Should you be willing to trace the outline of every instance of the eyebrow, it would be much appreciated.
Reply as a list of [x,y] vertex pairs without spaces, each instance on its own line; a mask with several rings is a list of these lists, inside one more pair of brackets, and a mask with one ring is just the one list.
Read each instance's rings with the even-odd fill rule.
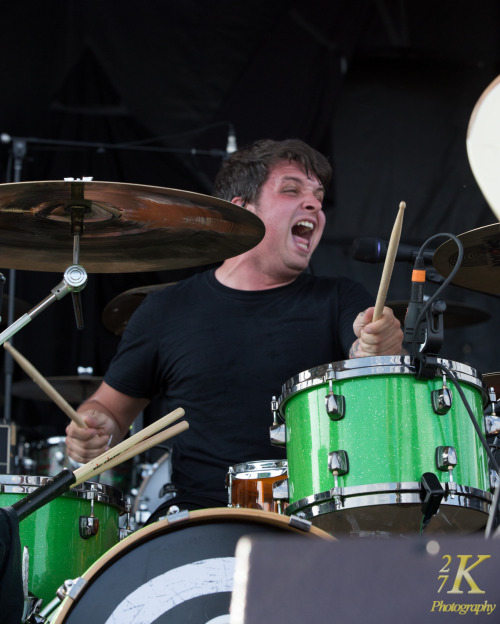
[[[283,176],[282,181],[282,182],[287,181],[294,181],[303,186],[304,184],[303,180],[302,179],[295,176],[287,175],[288,176]],[[319,183],[317,189],[314,189],[320,191],[324,193],[325,192],[324,187],[321,183]],[[312,179],[310,178],[308,177],[308,179]]]

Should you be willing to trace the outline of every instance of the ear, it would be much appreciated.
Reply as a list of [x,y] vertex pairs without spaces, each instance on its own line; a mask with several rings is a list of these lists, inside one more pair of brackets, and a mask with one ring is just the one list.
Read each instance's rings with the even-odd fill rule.
[[246,205],[245,201],[242,197],[238,196],[239,197],[234,197],[231,201],[231,203],[238,205],[241,207],[245,207]]

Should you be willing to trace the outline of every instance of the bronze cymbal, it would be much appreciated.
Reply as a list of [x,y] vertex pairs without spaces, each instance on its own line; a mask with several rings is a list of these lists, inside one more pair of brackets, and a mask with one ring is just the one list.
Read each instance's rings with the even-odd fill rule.
[[[491,318],[491,314],[482,309],[457,302],[446,302],[447,308],[443,316],[443,326],[448,329],[472,325],[486,321]],[[386,305],[392,309],[396,317],[403,326],[408,305],[408,301],[404,300],[388,301]]]
[[262,240],[265,230],[262,221],[252,213],[234,204],[207,195],[160,187],[122,183],[78,180],[74,181],[47,181],[0,184],[0,266],[13,269],[64,272],[73,262],[73,239],[70,214],[76,214],[78,205],[83,213],[84,230],[80,238],[79,264],[89,273],[135,272],[185,268],[215,263],[240,254],[252,248]]
[[102,321],[105,327],[119,337],[123,332],[129,320],[133,313],[149,293],[160,290],[176,283],[175,282],[137,287],[126,291],[118,295],[107,304],[102,313]]
[[[457,236],[464,248],[464,256],[461,265],[451,283],[471,290],[500,296],[500,223],[495,223],[490,225],[475,229]],[[458,254],[457,244],[451,239],[440,246],[433,255],[433,265],[439,273],[446,278],[456,265]]]
[[485,384],[488,389],[493,387],[498,401],[500,398],[500,372],[496,372],[492,373],[483,374],[483,379]]
[[[63,398],[70,404],[79,404],[89,397],[96,391],[103,379],[104,378],[88,375],[48,377],[46,379]],[[53,401],[35,382],[30,379],[26,379],[13,383],[12,388],[12,394],[17,397],[30,400],[41,401]]]

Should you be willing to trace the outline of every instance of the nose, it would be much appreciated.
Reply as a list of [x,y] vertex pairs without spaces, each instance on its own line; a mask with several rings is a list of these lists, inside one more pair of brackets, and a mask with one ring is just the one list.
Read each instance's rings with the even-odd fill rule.
[[317,196],[310,192],[306,198],[304,207],[309,211],[314,212],[319,212],[322,208],[323,202]]

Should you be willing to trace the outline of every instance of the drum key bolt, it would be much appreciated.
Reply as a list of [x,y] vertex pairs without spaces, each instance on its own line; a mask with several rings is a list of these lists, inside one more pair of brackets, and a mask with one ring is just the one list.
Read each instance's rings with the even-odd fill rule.
[[271,402],[271,408],[273,415],[273,424],[270,428],[270,441],[272,446],[282,447],[286,446],[286,430],[285,423],[278,423],[278,403],[274,395]]
[[325,376],[325,380],[328,380],[329,386],[329,391],[325,398],[325,405],[326,411],[331,420],[340,420],[344,418],[345,414],[345,396],[333,394],[333,379],[335,379],[335,373],[331,364],[329,364]]
[[432,404],[434,412],[439,415],[443,415],[447,413],[450,409],[452,405],[453,401],[453,395],[451,390],[447,385],[446,379],[446,375],[443,373],[443,385],[442,389],[432,391],[431,395],[432,399]]
[[453,499],[457,489],[456,484],[453,479],[452,471],[457,464],[457,458],[456,449],[451,446],[440,446],[436,448],[436,465],[439,470],[444,471],[448,471],[449,475],[448,489]]
[[90,499],[91,507],[90,516],[80,516],[79,521],[79,528],[80,536],[84,539],[88,539],[93,536],[97,535],[99,528],[99,520],[94,514],[94,498],[95,494],[93,490],[90,493]]

